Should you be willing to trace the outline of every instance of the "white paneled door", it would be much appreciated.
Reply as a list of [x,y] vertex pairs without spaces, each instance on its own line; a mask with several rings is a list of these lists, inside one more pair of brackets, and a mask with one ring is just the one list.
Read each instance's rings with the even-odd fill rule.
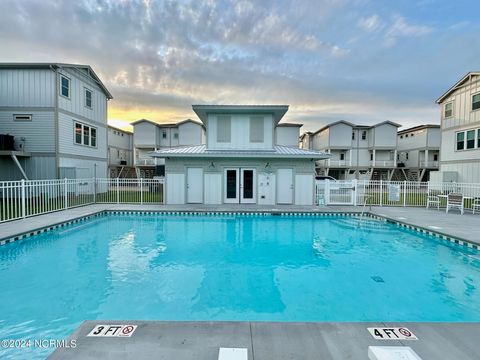
[[293,170],[290,168],[285,168],[283,169],[277,169],[277,204],[293,204]]
[[256,173],[255,169],[245,168],[227,168],[224,172],[224,203],[256,203]]
[[188,167],[187,170],[187,203],[203,203],[203,168]]

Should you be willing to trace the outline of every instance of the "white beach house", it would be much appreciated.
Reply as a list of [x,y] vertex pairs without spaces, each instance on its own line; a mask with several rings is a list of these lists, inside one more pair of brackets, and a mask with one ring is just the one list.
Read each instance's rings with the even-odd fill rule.
[[329,159],[317,162],[317,174],[322,175],[327,175],[344,180],[357,179],[390,180],[396,167],[397,137],[397,130],[400,125],[390,121],[386,121],[370,126],[358,125],[342,120],[327,125],[312,133],[304,133],[300,138],[301,147],[325,152],[331,155]]
[[114,178],[118,177],[127,178],[135,177],[135,173],[133,163],[133,133],[113,126],[108,125],[108,157],[109,177]]
[[470,72],[463,77],[439,98],[435,101],[441,106],[441,132],[440,165],[439,173],[432,173],[433,181],[451,181],[473,183],[480,183],[480,72]]
[[246,203],[267,205],[284,204],[312,205],[314,192],[315,160],[329,158],[326,154],[317,151],[298,149],[299,124],[278,124],[288,110],[287,105],[193,105],[193,109],[206,128],[206,144],[158,150],[150,154],[155,158],[165,158],[166,186],[166,204],[200,203],[209,204],[235,203],[240,204]]
[[107,177],[107,105],[112,96],[89,65],[50,63],[0,63],[0,157],[0,180],[18,180],[22,178],[35,179],[74,178]]

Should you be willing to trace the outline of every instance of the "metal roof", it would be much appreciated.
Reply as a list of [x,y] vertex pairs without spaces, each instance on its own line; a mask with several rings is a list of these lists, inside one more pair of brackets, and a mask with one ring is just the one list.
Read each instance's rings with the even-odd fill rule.
[[157,150],[149,153],[150,156],[157,157],[182,157],[221,158],[229,157],[240,158],[242,157],[247,158],[299,158],[322,159],[326,159],[330,157],[330,155],[325,153],[312,150],[309,150],[286,146],[276,145],[272,149],[264,150],[259,149],[243,150],[233,149],[235,150],[215,150],[207,149],[205,145],[198,145],[196,146],[180,147]]
[[75,64],[67,63],[0,63],[0,68],[7,69],[31,69],[54,68],[67,68],[82,69],[87,70],[87,72],[90,76],[98,85],[103,91],[109,100],[114,98],[103,83],[90,66],[90,65]]

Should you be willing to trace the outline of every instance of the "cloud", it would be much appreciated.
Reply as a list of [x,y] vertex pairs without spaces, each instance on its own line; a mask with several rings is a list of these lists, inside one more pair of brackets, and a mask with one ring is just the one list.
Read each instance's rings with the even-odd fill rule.
[[373,32],[380,28],[382,25],[380,19],[378,15],[373,15],[371,16],[366,18],[362,18],[358,21],[357,25],[364,30],[368,32]]
[[[168,121],[172,118],[193,116],[190,103],[287,103],[291,105],[287,118],[293,122],[297,116],[313,123],[347,117],[351,121],[372,122],[382,118],[410,121],[416,115],[419,122],[435,122],[431,116],[436,110],[433,100],[459,76],[475,66],[480,56],[480,49],[471,45],[476,40],[476,30],[471,26],[457,27],[453,36],[447,27],[464,22],[475,23],[476,18],[444,17],[444,5],[438,4],[437,12],[443,16],[436,22],[417,15],[418,9],[415,5],[377,5],[365,0],[189,0],[175,1],[131,0],[25,1],[3,0],[0,4],[0,57],[5,61],[41,61],[86,63],[91,65],[114,95],[114,100],[109,103],[110,117],[120,121],[149,116],[158,121]],[[443,45],[448,42],[452,48],[446,55]],[[448,74],[448,79],[437,77],[438,73]],[[440,22],[442,27],[427,25]]]

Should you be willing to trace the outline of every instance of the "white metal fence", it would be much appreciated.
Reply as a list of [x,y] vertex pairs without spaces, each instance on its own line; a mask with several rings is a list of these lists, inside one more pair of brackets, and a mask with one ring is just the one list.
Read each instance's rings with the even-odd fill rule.
[[427,207],[427,196],[437,196],[440,201],[440,207],[446,207],[446,195],[452,192],[460,193],[465,196],[465,207],[470,209],[474,200],[480,198],[480,184],[458,183],[438,183],[424,182],[392,181],[350,180],[340,181],[316,180],[316,204],[335,205],[363,205],[363,204],[379,206],[412,206]]
[[94,203],[148,203],[163,204],[164,184],[163,179],[91,179],[29,180],[0,182],[0,222],[51,212]]

